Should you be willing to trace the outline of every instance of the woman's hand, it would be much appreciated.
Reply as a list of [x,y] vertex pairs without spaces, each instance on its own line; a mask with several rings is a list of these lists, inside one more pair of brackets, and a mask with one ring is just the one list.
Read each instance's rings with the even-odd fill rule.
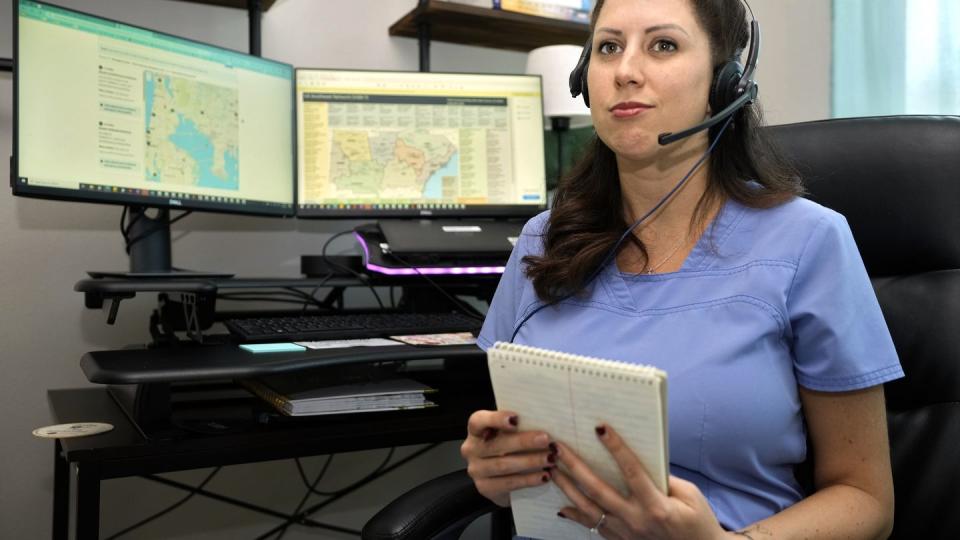
[[722,529],[705,498],[694,484],[673,476],[668,481],[669,496],[659,491],[638,458],[613,429],[605,425],[596,428],[598,436],[619,466],[629,490],[626,497],[593,473],[587,465],[566,445],[558,445],[558,462],[564,466],[566,473],[557,469],[550,472],[552,478],[575,506],[562,508],[560,516],[573,520],[609,539],[696,539],[709,540],[728,537],[728,533]]
[[548,471],[555,466],[556,448],[547,434],[541,431],[522,432],[518,430],[519,420],[516,414],[508,411],[481,411],[473,412],[468,421],[468,435],[461,446],[461,453],[468,463],[467,470],[480,493],[500,506],[509,506],[509,493],[516,489],[543,484],[549,481]]

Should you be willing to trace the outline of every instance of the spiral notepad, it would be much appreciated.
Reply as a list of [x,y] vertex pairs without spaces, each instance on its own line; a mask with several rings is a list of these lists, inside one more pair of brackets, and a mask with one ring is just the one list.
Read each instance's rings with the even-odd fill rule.
[[[667,377],[665,372],[654,367],[569,354],[520,345],[499,342],[488,350],[488,366],[498,409],[518,413],[520,430],[545,430],[553,439],[569,446],[604,480],[626,494],[627,489],[618,466],[596,435],[595,427],[603,423],[613,427],[642,461],[656,486],[666,493],[669,466],[667,436]],[[516,491],[511,494],[511,503],[518,536],[546,539],[596,539],[582,526],[557,516],[557,511],[571,503],[553,482]]]

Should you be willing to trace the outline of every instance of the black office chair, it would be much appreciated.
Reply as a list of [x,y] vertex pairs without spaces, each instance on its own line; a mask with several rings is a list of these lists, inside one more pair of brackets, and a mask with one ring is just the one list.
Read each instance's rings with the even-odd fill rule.
[[[802,174],[812,199],[843,214],[848,220],[868,270],[907,377],[885,385],[896,502],[893,539],[954,539],[960,530],[960,117],[901,116],[826,120],[767,128]],[[457,538],[470,522],[496,507],[477,493],[465,471],[458,471],[422,484],[381,510],[363,529],[364,540],[437,539]],[[509,537],[508,526],[495,526],[494,537]]]

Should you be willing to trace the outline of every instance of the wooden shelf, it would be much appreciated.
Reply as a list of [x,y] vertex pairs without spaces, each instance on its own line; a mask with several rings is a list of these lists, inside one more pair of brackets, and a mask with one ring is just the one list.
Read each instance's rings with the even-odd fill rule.
[[[177,0],[186,2],[209,5],[241,9],[248,10],[248,0]],[[0,58],[0,72],[12,72],[13,68],[13,60],[10,58]],[[260,0],[260,6],[261,12],[266,12],[277,0]],[[259,43],[259,26],[256,32]]]
[[[248,0],[179,0],[193,3],[235,8],[246,10],[248,9]],[[266,12],[274,4],[276,0],[260,0],[261,8],[261,12]]]
[[413,9],[390,27],[388,35],[418,38],[418,24],[425,23],[430,25],[430,40],[527,52],[541,46],[560,44],[584,45],[589,35],[589,26],[586,24],[467,5],[437,0],[429,0]]

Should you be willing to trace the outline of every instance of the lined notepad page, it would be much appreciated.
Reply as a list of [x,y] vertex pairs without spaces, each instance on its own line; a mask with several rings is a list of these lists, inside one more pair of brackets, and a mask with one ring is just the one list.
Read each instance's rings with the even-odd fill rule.
[[[498,408],[518,413],[520,430],[545,430],[552,438],[574,449],[596,474],[626,495],[627,489],[618,466],[596,435],[595,427],[604,423],[613,427],[642,461],[654,482],[663,492],[667,491],[668,464],[666,398],[666,373],[652,367],[555,352],[516,344],[498,343],[488,351],[488,366]],[[556,515],[560,509],[571,504],[561,490],[553,482],[516,491],[510,496],[518,536],[549,539],[596,539],[586,528]]]

